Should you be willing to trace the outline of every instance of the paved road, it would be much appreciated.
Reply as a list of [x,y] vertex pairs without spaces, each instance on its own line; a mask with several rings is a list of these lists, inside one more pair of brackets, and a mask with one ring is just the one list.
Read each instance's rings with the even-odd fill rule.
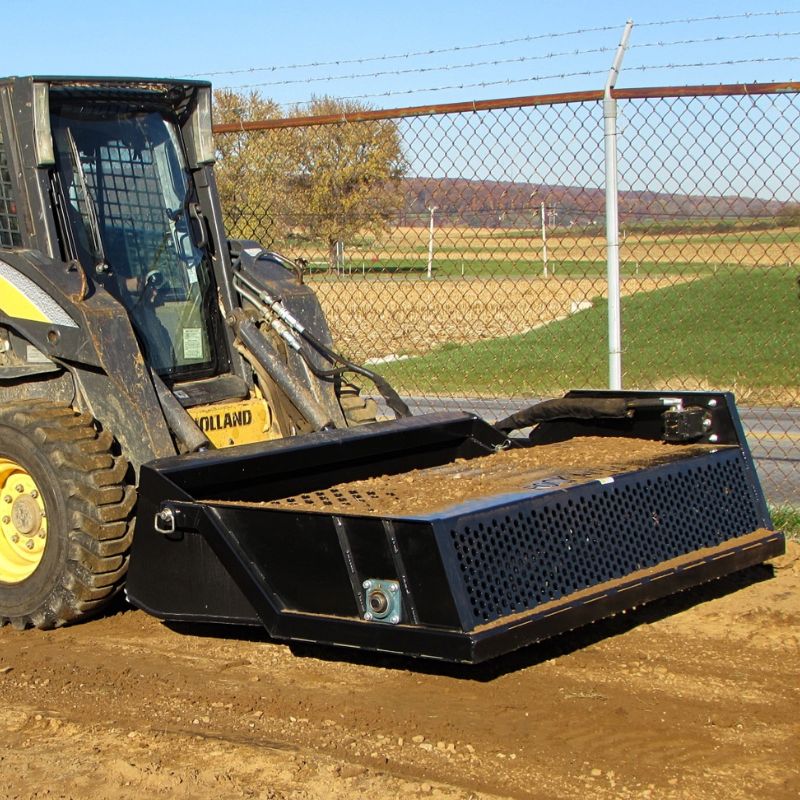
[[[766,496],[772,504],[781,505],[787,504],[800,505],[800,408],[760,407],[741,406],[739,409],[750,447],[756,462]],[[537,401],[537,398],[526,400],[461,398],[406,397],[406,401],[414,414],[451,410],[465,410],[472,411],[489,420],[497,419]]]

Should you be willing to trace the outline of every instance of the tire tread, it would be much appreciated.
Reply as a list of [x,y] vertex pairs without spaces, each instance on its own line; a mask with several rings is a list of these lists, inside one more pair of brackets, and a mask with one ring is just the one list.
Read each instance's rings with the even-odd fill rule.
[[116,454],[113,437],[107,431],[99,432],[91,416],[45,400],[5,404],[0,409],[0,424],[13,428],[37,444],[59,475],[66,509],[68,549],[59,584],[53,586],[44,604],[31,613],[20,615],[4,615],[0,610],[0,625],[7,623],[18,629],[33,627],[44,629],[56,627],[99,612],[124,584],[133,532],[132,512],[136,501],[135,488],[127,483],[128,464],[124,457]]

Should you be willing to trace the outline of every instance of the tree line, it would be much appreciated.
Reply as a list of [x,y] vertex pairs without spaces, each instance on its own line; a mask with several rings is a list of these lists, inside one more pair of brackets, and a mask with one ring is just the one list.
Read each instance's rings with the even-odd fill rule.
[[[297,237],[325,244],[330,266],[336,266],[338,245],[369,233],[379,236],[400,211],[404,203],[403,178],[408,171],[396,122],[383,120],[293,127],[219,134],[214,138],[217,154],[216,178],[231,237],[255,239],[270,247]],[[363,104],[325,97],[314,99],[306,109],[285,115],[278,104],[256,92],[243,93],[218,89],[214,94],[214,123],[233,123],[256,120],[345,114],[368,110]]]

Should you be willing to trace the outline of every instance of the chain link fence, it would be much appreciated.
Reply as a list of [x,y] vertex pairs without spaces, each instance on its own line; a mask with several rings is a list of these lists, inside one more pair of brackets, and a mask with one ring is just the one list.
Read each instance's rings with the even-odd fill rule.
[[[559,395],[570,389],[608,386],[605,196],[602,94],[586,93],[254,123],[217,125],[219,180],[230,236],[256,240],[304,263],[305,279],[318,292],[339,347],[352,359],[376,366],[420,410],[463,407],[496,418],[536,398]],[[800,371],[796,330],[800,321],[800,84],[617,90],[623,387],[646,389],[730,389],[735,393],[772,502],[800,502]]]

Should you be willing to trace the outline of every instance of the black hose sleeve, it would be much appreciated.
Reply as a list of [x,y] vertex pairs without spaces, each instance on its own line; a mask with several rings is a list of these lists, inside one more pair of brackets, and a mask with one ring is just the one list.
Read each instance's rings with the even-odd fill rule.
[[319,352],[332,363],[339,363],[343,365],[345,371],[356,373],[368,378],[374,385],[392,411],[399,417],[405,417],[412,416],[410,409],[386,379],[378,374],[343,357],[329,348],[309,331],[304,330],[301,335]]
[[580,419],[623,418],[628,417],[633,413],[626,398],[558,398],[544,401],[524,409],[496,422],[494,426],[501,432],[506,433],[550,420],[561,419]]

